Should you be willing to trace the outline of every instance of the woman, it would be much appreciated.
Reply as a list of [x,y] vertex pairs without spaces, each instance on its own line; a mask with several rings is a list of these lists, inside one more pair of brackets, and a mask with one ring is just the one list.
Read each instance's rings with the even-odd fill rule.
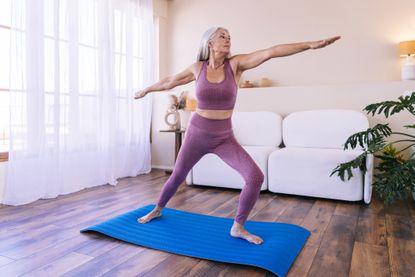
[[181,184],[192,167],[207,153],[214,153],[242,175],[245,181],[245,185],[241,192],[236,216],[230,232],[231,236],[244,239],[252,243],[259,244],[263,242],[262,238],[250,233],[243,227],[258,197],[264,177],[262,172],[253,160],[237,142],[232,131],[231,118],[237,94],[237,85],[243,72],[258,66],[271,58],[287,56],[311,49],[316,49],[324,47],[338,40],[340,36],[317,41],[278,45],[248,54],[238,55],[230,57],[231,38],[227,29],[214,27],[207,30],[202,38],[197,61],[179,74],[163,79],[155,84],[136,93],[135,99],[138,99],[153,91],[169,90],[177,86],[186,84],[196,79],[196,96],[198,104],[195,114],[191,118],[184,142],[179,152],[173,172],[165,184],[160,195],[157,205],[150,213],[138,219],[139,223],[146,223],[155,218],[161,216],[162,210]]

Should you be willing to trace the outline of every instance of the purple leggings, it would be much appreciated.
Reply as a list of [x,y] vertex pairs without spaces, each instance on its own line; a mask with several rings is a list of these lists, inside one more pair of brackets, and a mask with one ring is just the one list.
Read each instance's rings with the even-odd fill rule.
[[231,119],[217,120],[208,119],[194,113],[190,121],[185,137],[184,142],[179,152],[173,172],[162,189],[158,203],[158,207],[164,207],[177,190],[180,185],[185,179],[188,173],[195,164],[207,153],[214,153],[230,166],[239,172],[245,180],[245,184],[240,195],[238,208],[235,221],[243,225],[247,219],[259,195],[262,184],[264,180],[264,176],[261,170],[249,155],[240,145],[236,140],[233,133]]

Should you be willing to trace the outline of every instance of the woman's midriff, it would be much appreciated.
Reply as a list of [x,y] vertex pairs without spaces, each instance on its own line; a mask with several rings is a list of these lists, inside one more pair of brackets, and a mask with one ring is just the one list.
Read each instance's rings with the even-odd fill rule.
[[196,111],[200,116],[210,119],[220,120],[229,118],[232,116],[233,110],[204,110],[197,108]]

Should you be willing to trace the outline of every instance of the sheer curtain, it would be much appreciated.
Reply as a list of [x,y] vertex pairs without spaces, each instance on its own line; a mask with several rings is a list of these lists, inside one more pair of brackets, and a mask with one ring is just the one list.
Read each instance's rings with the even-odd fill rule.
[[117,178],[150,172],[150,145],[149,138],[151,114],[151,97],[133,101],[134,90],[154,82],[154,33],[152,0],[13,0],[12,5],[11,56],[11,97],[10,147],[7,180],[4,198],[4,204],[17,205],[28,203],[41,198],[51,198],[101,184],[117,184]]

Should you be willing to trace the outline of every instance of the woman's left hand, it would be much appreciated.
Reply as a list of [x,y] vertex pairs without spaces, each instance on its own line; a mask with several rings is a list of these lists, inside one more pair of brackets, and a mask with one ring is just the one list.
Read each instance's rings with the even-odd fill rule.
[[144,97],[147,93],[144,89],[142,90],[140,90],[135,93],[134,99],[139,99]]
[[341,38],[340,36],[337,36],[329,38],[322,40],[314,41],[309,43],[310,49],[317,49],[325,47],[333,43],[337,40]]

